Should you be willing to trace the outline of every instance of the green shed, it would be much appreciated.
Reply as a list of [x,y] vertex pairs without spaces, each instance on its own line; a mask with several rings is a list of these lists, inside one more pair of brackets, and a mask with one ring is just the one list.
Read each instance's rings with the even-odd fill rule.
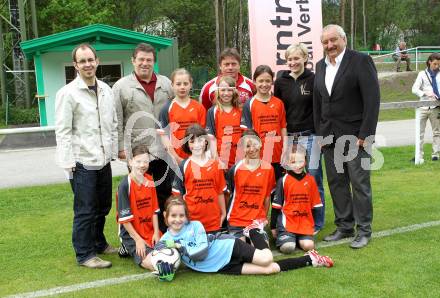
[[91,44],[97,51],[100,62],[97,72],[97,77],[112,86],[119,78],[133,72],[131,60],[132,52],[136,45],[142,42],[151,44],[156,49],[157,59],[155,70],[167,76],[178,66],[178,53],[176,40],[151,35],[101,24],[95,24],[39,38],[22,42],[21,47],[28,60],[34,59],[37,90],[40,118],[40,126],[54,126],[54,113],[56,92],[63,86],[74,79],[76,74],[72,63],[71,52],[76,45],[87,42]]

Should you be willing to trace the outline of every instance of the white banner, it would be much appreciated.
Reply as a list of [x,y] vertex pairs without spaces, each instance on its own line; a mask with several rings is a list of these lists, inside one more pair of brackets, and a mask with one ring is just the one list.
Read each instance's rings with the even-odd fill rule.
[[248,0],[251,59],[252,73],[258,65],[265,64],[269,65],[275,73],[281,70],[287,70],[285,55],[285,51],[289,45],[300,42],[305,43],[309,50],[309,59],[308,68],[314,71],[315,65],[323,56],[323,52],[320,38],[322,27],[322,17],[321,0]]

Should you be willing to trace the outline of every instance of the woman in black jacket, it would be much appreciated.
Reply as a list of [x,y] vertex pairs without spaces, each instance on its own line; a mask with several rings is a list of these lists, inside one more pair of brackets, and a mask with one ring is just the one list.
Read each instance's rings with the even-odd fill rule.
[[[274,95],[283,101],[286,113],[287,131],[290,142],[298,143],[307,149],[307,171],[315,178],[319,191],[323,206],[325,206],[323,183],[323,177],[321,163],[321,152],[320,147],[316,140],[313,117],[313,95],[314,73],[305,67],[308,60],[308,48],[302,43],[290,45],[285,53],[285,56],[289,70],[283,71],[274,82]],[[316,233],[323,228],[324,222],[325,207],[323,207],[314,212],[315,232]]]

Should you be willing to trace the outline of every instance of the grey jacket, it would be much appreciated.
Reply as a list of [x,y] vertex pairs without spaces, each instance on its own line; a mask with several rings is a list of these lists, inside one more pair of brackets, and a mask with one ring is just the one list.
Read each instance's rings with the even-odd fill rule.
[[137,79],[134,72],[117,81],[113,86],[114,100],[118,122],[118,151],[124,150],[141,143],[151,145],[155,138],[155,130],[160,111],[165,104],[174,97],[171,85],[171,81],[165,76],[156,74],[157,79],[154,96],[154,102],[152,102],[149,96]]

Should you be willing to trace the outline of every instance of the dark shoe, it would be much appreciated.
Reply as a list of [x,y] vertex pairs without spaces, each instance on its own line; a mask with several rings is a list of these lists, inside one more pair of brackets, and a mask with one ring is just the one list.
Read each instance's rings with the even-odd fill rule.
[[340,230],[335,230],[334,232],[327,236],[322,240],[327,241],[337,241],[346,238],[353,237],[354,235],[354,233],[345,233],[338,231]]
[[409,72],[410,71],[413,71],[409,68],[405,70]]
[[432,161],[438,161],[439,159],[439,157],[437,156],[433,156],[432,159]]
[[399,69],[397,69],[396,72],[403,72]]
[[118,248],[115,248],[109,244],[108,244],[106,248],[101,252],[99,253],[102,254],[114,254],[118,253]]
[[353,241],[351,242],[350,247],[354,249],[359,249],[365,247],[369,243],[370,239],[370,237],[357,235]]

